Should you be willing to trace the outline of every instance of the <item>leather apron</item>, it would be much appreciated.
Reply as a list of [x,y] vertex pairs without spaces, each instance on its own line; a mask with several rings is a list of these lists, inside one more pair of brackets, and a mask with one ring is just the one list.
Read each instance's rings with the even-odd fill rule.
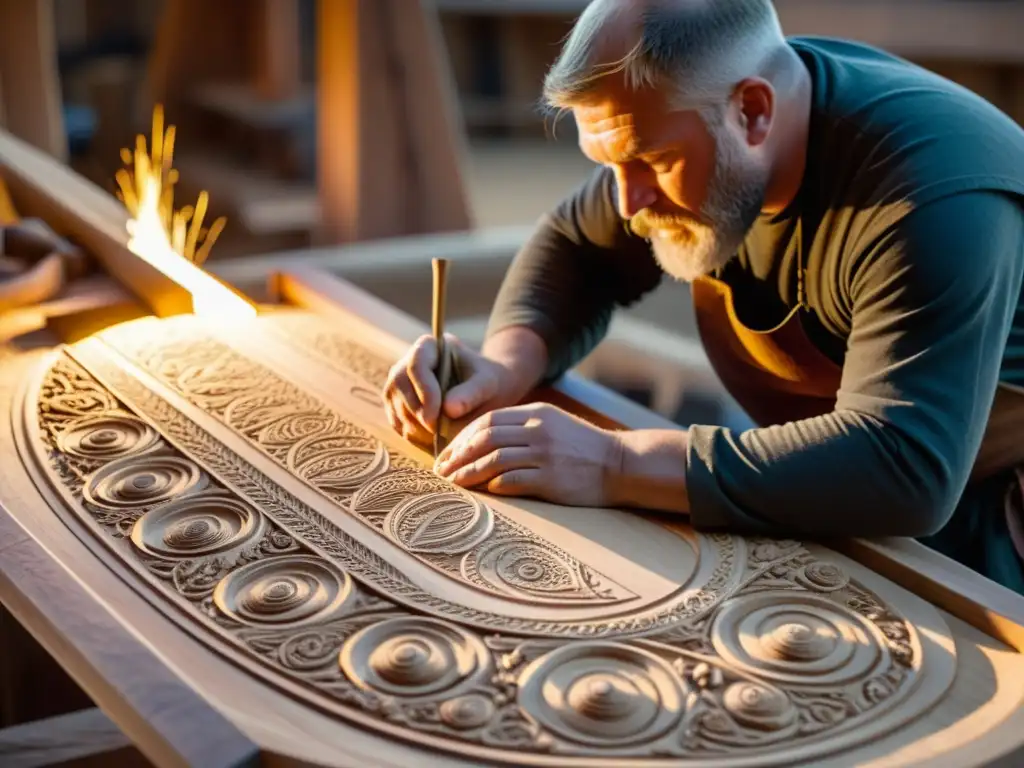
[[[713,277],[700,277],[692,283],[692,295],[699,332],[707,355],[721,382],[738,403],[758,425],[765,426],[820,416],[833,410],[842,375],[841,367],[821,352],[805,333],[799,315],[803,305],[803,282],[801,273],[798,305],[778,326],[766,331],[754,331],[744,325],[737,316],[731,286]],[[1024,389],[999,384],[980,450],[971,474],[971,482],[983,480],[1005,471],[1011,479],[1006,490],[1004,511],[1010,535],[1019,554],[1024,558]]]

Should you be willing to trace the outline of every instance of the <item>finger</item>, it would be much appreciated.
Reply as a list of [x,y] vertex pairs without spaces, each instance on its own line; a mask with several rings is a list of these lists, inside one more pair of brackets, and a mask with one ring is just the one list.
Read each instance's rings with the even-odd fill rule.
[[499,382],[495,376],[490,374],[477,374],[471,373],[466,380],[452,387],[446,395],[444,405],[446,415],[452,419],[460,419],[479,407],[498,394]]
[[437,344],[431,336],[421,336],[415,344],[407,366],[407,375],[416,393],[419,404],[415,410],[419,410],[422,422],[427,429],[432,429],[437,417],[440,406],[440,390],[435,371],[438,360],[438,351]]
[[400,402],[397,407],[397,419],[399,423],[399,431],[403,437],[411,442],[424,445],[432,442],[433,436],[432,432],[424,428],[415,414],[406,406],[404,402]]
[[468,434],[463,432],[442,451],[437,460],[437,471],[443,476],[448,475],[463,466],[476,460],[497,449],[509,447],[525,447],[530,445],[530,434],[524,427],[510,426],[499,426],[481,429]]
[[[433,434],[433,427],[422,416],[422,405],[415,387],[406,375],[396,377],[392,391],[392,400],[401,403],[402,407],[397,409],[402,418],[408,418],[415,422],[429,434]],[[408,417],[404,416],[407,412]]]
[[489,481],[486,486],[486,490],[497,495],[514,496],[529,496],[544,497],[543,472],[540,468],[519,468],[498,475]]
[[539,467],[539,458],[536,451],[529,447],[508,447],[494,450],[461,467],[448,478],[454,484],[466,487],[484,485],[504,474],[519,470]]

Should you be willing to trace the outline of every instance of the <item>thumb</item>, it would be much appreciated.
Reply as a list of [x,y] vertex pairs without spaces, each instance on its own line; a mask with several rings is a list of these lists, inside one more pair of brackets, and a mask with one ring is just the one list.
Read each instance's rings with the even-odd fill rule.
[[444,410],[447,417],[451,419],[459,419],[479,407],[496,394],[497,384],[493,376],[485,374],[473,374],[470,378],[450,389],[444,401]]

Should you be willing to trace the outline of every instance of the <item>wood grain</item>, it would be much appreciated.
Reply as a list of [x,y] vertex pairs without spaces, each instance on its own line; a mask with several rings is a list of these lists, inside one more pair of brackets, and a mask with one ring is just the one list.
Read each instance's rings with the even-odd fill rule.
[[[1020,650],[1024,650],[1024,597],[961,566],[912,539],[900,539],[897,545],[855,539],[846,543],[844,551],[891,580],[923,596],[964,621]],[[319,312],[341,314],[364,329],[368,338],[392,354],[408,348],[408,344],[427,330],[420,321],[353,285],[322,270],[299,268],[278,274],[274,279],[275,293],[281,300]],[[681,428],[675,424],[581,377],[568,376],[556,385],[550,401],[607,428]]]

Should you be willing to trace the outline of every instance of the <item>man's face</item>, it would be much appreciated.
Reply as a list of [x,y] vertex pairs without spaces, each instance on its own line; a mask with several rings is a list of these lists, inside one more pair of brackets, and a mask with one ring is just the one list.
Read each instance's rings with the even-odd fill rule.
[[707,111],[704,118],[695,111],[670,111],[657,91],[609,93],[573,110],[580,134],[580,147],[587,157],[614,170],[617,182],[619,211],[636,233],[649,239],[661,267],[677,280],[691,281],[724,265],[734,254],[761,211],[768,174],[744,142],[741,130],[728,124],[724,111]]

